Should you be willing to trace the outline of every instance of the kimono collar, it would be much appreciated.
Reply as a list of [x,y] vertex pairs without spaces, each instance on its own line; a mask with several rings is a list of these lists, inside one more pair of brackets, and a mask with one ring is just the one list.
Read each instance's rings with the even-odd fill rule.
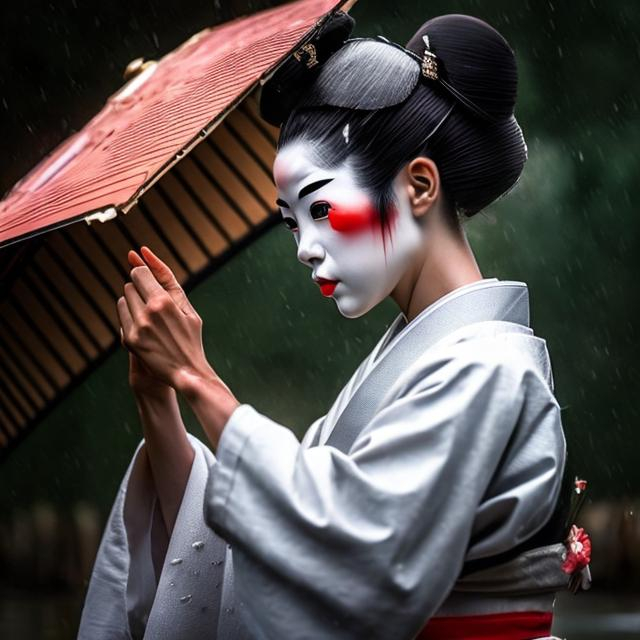
[[[442,296],[424,309],[414,318],[408,322],[404,313],[400,313],[393,321],[375,349],[374,360],[397,338],[411,331],[414,326],[428,322],[433,317],[442,313],[437,310],[447,306],[447,315],[465,314],[471,301],[469,294],[479,289],[500,290],[500,296],[491,296],[492,291],[486,291],[486,295],[482,296],[483,304],[480,310],[480,316],[474,317],[474,322],[485,320],[495,320],[497,310],[504,320],[529,327],[529,298],[527,285],[523,282],[506,280],[501,281],[494,277],[484,279],[461,286]],[[495,308],[496,303],[503,307],[502,312]]]
[[394,334],[401,322],[407,323],[405,316],[401,313],[388,329],[378,346],[372,368],[362,380],[336,421],[326,443],[347,453],[360,431],[375,414],[386,394],[401,374],[418,358],[439,341],[455,331],[464,330],[472,324],[497,321],[518,326],[529,333],[529,310],[527,285],[523,282],[486,279],[456,289],[436,301]]

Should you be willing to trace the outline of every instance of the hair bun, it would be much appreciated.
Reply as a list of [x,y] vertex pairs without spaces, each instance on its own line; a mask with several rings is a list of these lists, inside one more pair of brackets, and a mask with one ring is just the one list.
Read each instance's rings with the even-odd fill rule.
[[350,35],[355,25],[355,19],[340,10],[329,16],[319,28],[316,34],[297,51],[286,59],[262,88],[260,103],[260,115],[268,122],[279,127],[286,119],[303,94],[316,79],[323,64],[328,58],[341,48]]
[[496,120],[509,118],[513,114],[517,95],[517,67],[514,52],[503,36],[489,24],[475,17],[459,14],[450,14],[437,17],[425,22],[407,44],[407,48],[422,57],[425,50],[424,35],[428,36],[430,49],[441,62],[446,80],[456,90]]

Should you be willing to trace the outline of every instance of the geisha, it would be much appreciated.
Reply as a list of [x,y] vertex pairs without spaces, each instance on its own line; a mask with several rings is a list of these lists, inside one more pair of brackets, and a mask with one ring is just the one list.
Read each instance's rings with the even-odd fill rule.
[[[273,173],[282,217],[314,282],[346,318],[360,317],[390,295],[401,311],[328,409],[298,442],[291,430],[237,399],[208,362],[202,346],[202,322],[168,267],[147,248],[129,254],[131,278],[118,302],[123,343],[130,353],[130,382],[137,399],[144,435],[124,478],[103,537],[88,592],[79,633],[80,638],[319,638],[445,639],[487,637],[520,640],[550,637],[555,594],[584,570],[589,558],[564,545],[565,525],[561,497],[565,443],[546,342],[530,328],[527,284],[482,276],[461,222],[508,192],[518,180],[528,155],[522,132],[514,116],[517,76],[514,53],[499,32],[480,20],[459,14],[428,20],[404,48],[384,39],[348,39],[352,21],[340,12],[263,87],[262,116],[282,129]],[[175,395],[181,393],[193,409],[216,453],[185,431]]]

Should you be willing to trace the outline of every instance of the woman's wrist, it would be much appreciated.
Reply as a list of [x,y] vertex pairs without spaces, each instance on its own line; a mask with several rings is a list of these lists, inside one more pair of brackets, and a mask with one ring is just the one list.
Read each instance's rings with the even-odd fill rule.
[[172,387],[163,384],[159,384],[152,387],[138,388],[132,386],[132,390],[134,397],[138,403],[153,404],[161,404],[170,403],[177,399],[176,392]]
[[222,431],[234,411],[240,404],[230,390],[210,367],[208,370],[203,372],[183,371],[176,377],[177,389],[184,397],[191,407],[213,446],[217,446]]
[[186,442],[186,430],[181,416],[176,391],[169,387],[169,392],[162,394],[147,395],[147,394],[136,395],[136,403],[142,427],[143,435],[154,447],[161,446],[165,448],[175,448],[177,444]]
[[160,427],[166,431],[166,425],[178,422],[182,426],[182,421],[180,415],[177,395],[174,389],[170,387],[164,387],[161,389],[155,389],[151,392],[147,391],[134,391],[137,409],[139,414],[145,435],[148,434],[149,430],[154,430]]
[[195,401],[208,389],[216,389],[221,383],[220,378],[210,366],[206,365],[198,369],[185,367],[180,369],[176,372],[172,381],[172,387],[189,402]]

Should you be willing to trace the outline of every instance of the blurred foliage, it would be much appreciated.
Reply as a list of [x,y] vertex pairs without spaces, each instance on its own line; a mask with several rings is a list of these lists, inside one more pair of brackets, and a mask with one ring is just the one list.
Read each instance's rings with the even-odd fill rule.
[[[640,5],[634,2],[582,2],[434,1],[429,2],[361,0],[351,12],[358,22],[357,35],[382,35],[404,43],[422,22],[441,13],[467,13],[485,19],[503,33],[516,52],[521,77],[516,113],[529,145],[529,161],[515,191],[465,224],[484,276],[524,281],[530,286],[532,327],[548,342],[568,442],[570,469],[589,478],[593,497],[639,496],[640,467],[635,460],[640,443],[637,425],[640,411],[638,301],[636,290],[639,223],[632,208],[637,201],[639,110],[635,81],[639,60]],[[284,228],[274,229],[192,292],[192,301],[205,320],[206,350],[219,373],[240,399],[302,434],[311,421],[325,412],[343,384],[398,311],[389,300],[358,320],[343,319],[332,301],[320,297],[307,269],[296,262],[293,241]],[[62,4],[26,2],[21,9],[3,7],[3,47],[0,100],[5,151],[0,170],[0,187],[7,188],[45,153],[85,122],[121,83],[120,74],[129,60],[140,55],[155,58],[214,21],[274,3],[185,1],[178,4],[136,0],[95,6],[72,1]],[[63,507],[79,499],[95,500],[105,515],[140,434],[135,407],[126,385],[126,355],[120,351],[54,410],[0,468],[0,512],[46,499]],[[186,413],[190,429],[201,435],[194,418]]]

